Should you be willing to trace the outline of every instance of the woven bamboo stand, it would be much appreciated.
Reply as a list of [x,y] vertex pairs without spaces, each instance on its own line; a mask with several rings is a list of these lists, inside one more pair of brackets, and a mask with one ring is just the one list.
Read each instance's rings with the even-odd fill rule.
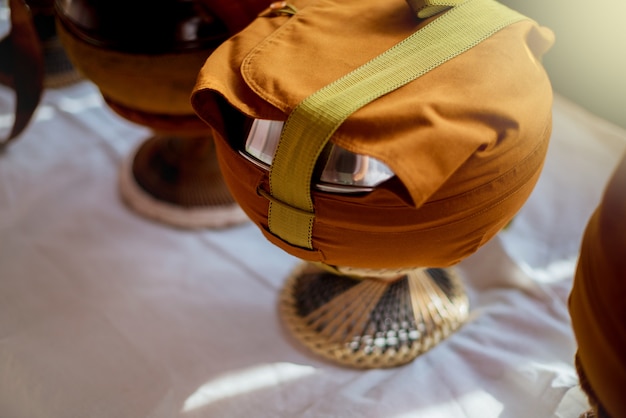
[[440,342],[460,327],[468,316],[469,304],[459,279],[453,269],[417,269],[407,271],[390,280],[387,274],[357,278],[330,271],[310,263],[303,263],[294,269],[281,292],[279,303],[280,316],[296,340],[318,355],[343,366],[362,369],[395,367],[408,363]]
[[84,80],[84,78],[73,66],[69,60],[62,45],[56,36],[42,42],[44,57],[45,69],[44,86],[48,88],[60,88]]
[[207,228],[223,228],[246,222],[248,218],[232,197],[222,177],[216,157],[213,140],[210,136],[185,137],[158,134],[143,142],[126,160],[119,171],[120,194],[127,205],[137,213],[147,218],[173,226],[186,229]]

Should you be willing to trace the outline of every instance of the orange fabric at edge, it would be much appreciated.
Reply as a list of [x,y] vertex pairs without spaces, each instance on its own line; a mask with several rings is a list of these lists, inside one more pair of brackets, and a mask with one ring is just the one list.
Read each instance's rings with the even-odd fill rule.
[[601,202],[590,219],[583,237],[578,265],[569,301],[572,324],[578,345],[578,358],[587,380],[602,407],[614,418],[626,417],[626,401],[624,397],[626,385],[626,177],[626,153],[609,182]]

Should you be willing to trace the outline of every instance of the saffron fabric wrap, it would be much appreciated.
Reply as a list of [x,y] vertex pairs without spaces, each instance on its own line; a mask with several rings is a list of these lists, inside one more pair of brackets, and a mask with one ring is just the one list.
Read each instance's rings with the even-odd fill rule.
[[214,129],[218,156],[226,182],[242,208],[270,241],[294,256],[331,265],[371,268],[391,268],[421,266],[441,267],[453,265],[471,254],[503,228],[523,205],[540,175],[551,132],[552,89],[540,57],[553,45],[553,32],[528,19],[505,27],[481,43],[404,86],[385,95],[354,112],[335,132],[330,141],[356,153],[373,156],[387,164],[397,175],[368,194],[351,195],[312,191],[316,217],[312,229],[312,250],[292,245],[271,233],[268,227],[268,200],[257,192],[258,188],[268,191],[268,172],[252,164],[237,152],[243,148],[247,122],[253,118],[285,120],[300,101],[389,49],[438,17],[419,19],[405,1],[310,0],[293,2],[299,12],[292,16],[260,17],[212,52],[200,72],[191,98],[194,111]]
[[604,195],[598,207],[589,220],[583,239],[573,286],[569,300],[569,308],[572,319],[572,323],[578,346],[577,356],[585,378],[593,392],[592,396],[611,417],[626,417],[626,403],[624,399],[624,389],[626,381],[626,306],[623,302],[626,298],[626,154],[624,154],[605,190]]

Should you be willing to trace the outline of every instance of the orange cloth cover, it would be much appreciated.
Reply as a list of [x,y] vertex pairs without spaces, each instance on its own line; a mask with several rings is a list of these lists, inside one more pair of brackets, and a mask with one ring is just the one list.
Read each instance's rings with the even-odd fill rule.
[[578,345],[577,356],[586,378],[598,401],[611,417],[626,417],[626,226],[626,154],[608,184],[601,202],[588,223],[582,242],[579,260],[569,304],[573,327]]
[[268,190],[268,173],[239,155],[246,138],[246,122],[251,118],[284,120],[301,100],[400,42],[427,22],[418,19],[404,0],[311,0],[290,2],[299,10],[294,16],[260,17],[216,50],[201,69],[191,100],[196,113],[214,129],[219,160],[228,186],[243,209],[271,242],[299,258],[334,265],[369,268],[449,266],[473,253],[511,220],[530,194],[540,174],[551,131],[552,89],[540,59],[553,43],[552,32],[529,20],[510,25],[476,46],[421,77],[357,110],[339,128],[330,140],[351,151],[380,159],[397,175],[368,194],[350,195],[314,191],[315,221],[313,227],[313,250],[292,246],[268,231],[268,200],[257,193],[258,187]]

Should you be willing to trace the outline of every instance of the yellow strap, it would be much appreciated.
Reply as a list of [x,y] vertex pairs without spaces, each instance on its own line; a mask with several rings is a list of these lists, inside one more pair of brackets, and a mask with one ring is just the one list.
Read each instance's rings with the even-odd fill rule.
[[528,18],[492,0],[468,0],[445,13],[371,61],[307,97],[295,107],[285,123],[269,175],[271,197],[268,218],[270,232],[292,245],[312,250],[312,232],[314,216],[314,208],[311,192],[311,183],[314,167],[322,150],[338,127],[355,111],[379,97],[408,83],[474,46],[501,29],[513,23]]
[[411,7],[419,18],[427,18],[433,16],[446,10],[450,8],[458,5],[464,2],[466,0],[406,0]]

